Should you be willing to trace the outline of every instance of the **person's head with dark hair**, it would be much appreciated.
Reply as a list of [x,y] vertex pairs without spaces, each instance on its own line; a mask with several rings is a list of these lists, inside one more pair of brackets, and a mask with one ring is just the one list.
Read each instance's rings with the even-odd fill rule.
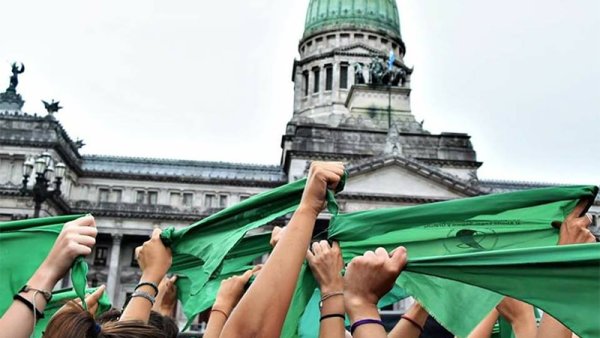
[[77,303],[71,301],[70,305],[55,314],[49,322],[43,335],[44,338],[164,338],[165,334],[155,327],[138,321],[108,321],[98,324],[90,313],[86,311]]
[[164,334],[165,338],[177,338],[178,332],[179,334],[179,329],[175,321],[171,317],[165,316],[155,311],[151,311],[149,320],[148,324],[158,329]]
[[[163,333],[165,338],[176,338],[179,332],[178,326],[174,320],[168,316],[164,316],[157,312],[151,311],[149,320],[148,325],[152,326],[156,328]],[[101,324],[118,321],[121,315],[121,311],[116,309],[112,309],[102,314],[97,318],[97,322]]]

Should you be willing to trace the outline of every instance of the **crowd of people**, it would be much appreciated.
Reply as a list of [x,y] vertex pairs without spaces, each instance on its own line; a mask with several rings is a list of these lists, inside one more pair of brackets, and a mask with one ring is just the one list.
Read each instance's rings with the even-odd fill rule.
[[[325,205],[326,190],[335,188],[344,174],[344,164],[337,162],[316,162],[311,165],[301,202],[286,227],[273,229],[271,243],[274,247],[266,262],[241,275],[223,280],[211,310],[204,338],[229,337],[279,337],[292,299],[302,264],[306,260],[321,290],[319,338],[375,338],[379,337],[416,338],[423,334],[430,314],[418,302],[414,303],[390,332],[386,332],[377,306],[378,301],[391,290],[407,262],[408,252],[403,246],[389,252],[382,248],[377,248],[353,259],[345,266],[339,244],[326,241],[310,242],[317,217]],[[172,262],[171,250],[160,240],[161,229],[155,229],[150,239],[135,250],[142,274],[133,294],[122,310],[111,310],[96,317],[97,302],[105,287],[99,288],[85,299],[85,306],[80,302],[72,301],[63,306],[51,319],[44,332],[44,337],[90,338],[177,337],[178,329],[172,318],[177,300],[175,290],[176,276],[166,277]],[[13,303],[0,319],[0,337],[21,338],[29,337],[34,330],[36,321],[42,317],[54,287],[68,272],[76,257],[89,255],[96,241],[97,230],[93,216],[88,215],[65,224],[48,256],[22,289],[14,297]],[[500,315],[510,323],[517,338],[571,338],[573,333],[550,315],[544,314],[538,326],[532,305],[506,296],[491,313],[474,329],[469,338],[490,337],[496,321]],[[577,205],[573,211],[560,225],[559,245],[571,245],[596,241],[588,228],[591,221],[584,213],[586,203],[582,202]],[[351,321],[348,331],[345,324],[346,317]],[[248,286],[250,279],[254,276],[253,282]]]

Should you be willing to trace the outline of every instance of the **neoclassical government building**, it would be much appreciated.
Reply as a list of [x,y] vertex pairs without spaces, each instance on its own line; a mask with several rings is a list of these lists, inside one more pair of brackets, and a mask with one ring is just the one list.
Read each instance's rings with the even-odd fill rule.
[[[121,304],[137,282],[139,274],[133,254],[134,248],[146,240],[154,227],[176,226],[182,227],[253,195],[305,176],[311,160],[333,160],[346,162],[350,176],[346,188],[339,196],[342,212],[384,207],[410,205],[492,193],[540,187],[546,185],[533,183],[479,180],[476,172],[481,165],[469,135],[462,132],[429,133],[411,112],[410,97],[412,70],[404,64],[405,45],[402,39],[396,0],[311,0],[307,10],[304,32],[298,44],[298,58],[293,61],[294,104],[288,124],[282,127],[281,146],[282,152],[279,164],[265,165],[112,156],[108,154],[81,155],[81,143],[71,139],[54,114],[36,114],[22,111],[23,101],[15,84],[0,96],[0,221],[33,217],[33,197],[21,194],[24,163],[33,163],[41,153],[48,152],[57,166],[60,161],[66,166],[60,194],[51,195],[41,206],[40,216],[77,213],[93,213],[100,232],[95,250],[89,258],[89,278],[94,284],[107,283],[109,294],[115,304]],[[598,199],[591,211],[600,212]],[[401,303],[390,310],[403,311]],[[31,188],[35,179],[30,179],[27,185]]]

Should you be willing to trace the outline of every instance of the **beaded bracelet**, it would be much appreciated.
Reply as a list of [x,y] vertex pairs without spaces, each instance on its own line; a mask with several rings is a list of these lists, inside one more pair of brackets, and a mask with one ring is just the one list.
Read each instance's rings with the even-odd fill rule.
[[137,297],[141,297],[147,299],[153,306],[155,302],[155,297],[154,297],[148,293],[143,291],[134,291],[132,295],[131,294],[131,298]]

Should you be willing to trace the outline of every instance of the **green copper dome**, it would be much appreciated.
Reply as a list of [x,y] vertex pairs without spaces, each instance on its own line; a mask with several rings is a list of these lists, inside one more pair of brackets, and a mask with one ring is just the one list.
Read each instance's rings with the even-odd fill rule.
[[310,0],[306,16],[304,36],[305,38],[318,32],[335,29],[352,28],[382,30],[392,36],[401,39],[399,17],[396,0]]

